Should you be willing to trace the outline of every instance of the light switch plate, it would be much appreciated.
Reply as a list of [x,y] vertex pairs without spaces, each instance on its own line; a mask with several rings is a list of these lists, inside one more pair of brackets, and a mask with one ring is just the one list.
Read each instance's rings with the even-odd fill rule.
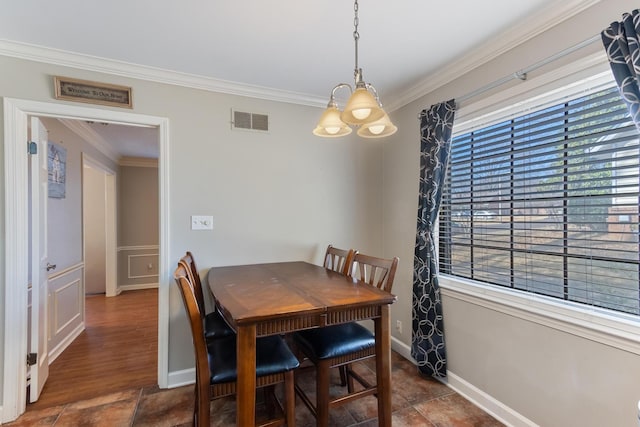
[[213,216],[191,215],[191,230],[213,230]]

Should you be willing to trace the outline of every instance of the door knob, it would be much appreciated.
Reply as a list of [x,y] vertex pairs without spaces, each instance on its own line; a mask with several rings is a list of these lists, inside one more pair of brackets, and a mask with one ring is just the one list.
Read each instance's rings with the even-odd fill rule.
[[48,271],[55,270],[57,266],[58,265],[54,264],[47,263],[47,265],[46,270]]

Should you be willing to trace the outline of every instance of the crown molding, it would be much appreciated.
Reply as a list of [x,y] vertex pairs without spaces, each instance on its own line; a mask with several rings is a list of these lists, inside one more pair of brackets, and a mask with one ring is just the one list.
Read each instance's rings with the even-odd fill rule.
[[134,167],[139,167],[158,168],[158,158],[129,157],[125,156],[120,158],[118,162],[119,166]]
[[452,63],[443,69],[435,71],[426,76],[419,82],[401,93],[386,104],[388,111],[393,111],[406,105],[473,70],[539,35],[555,26],[600,2],[602,0],[568,0],[563,2],[554,2],[544,9],[534,14],[529,18],[497,35],[474,50],[469,54]]
[[327,99],[311,95],[290,91],[279,90],[255,85],[251,85],[179,72],[87,55],[2,39],[0,39],[0,55],[85,70],[167,84],[214,92],[255,98],[273,101],[325,108]]
[[90,144],[99,151],[113,161],[117,163],[119,158],[119,155],[104,138],[97,133],[89,126],[84,122],[79,120],[59,119],[61,123],[75,133],[81,138]]

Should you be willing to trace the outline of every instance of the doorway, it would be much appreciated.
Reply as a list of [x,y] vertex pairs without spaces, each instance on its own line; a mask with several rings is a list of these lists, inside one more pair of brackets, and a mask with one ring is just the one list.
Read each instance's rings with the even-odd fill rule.
[[6,289],[4,302],[5,320],[4,349],[16,349],[5,353],[4,361],[3,408],[3,421],[13,420],[25,411],[26,403],[26,367],[23,360],[27,350],[27,291],[29,259],[28,254],[29,231],[28,226],[28,182],[27,153],[23,145],[27,138],[27,116],[40,116],[81,120],[96,120],[127,125],[156,127],[158,131],[158,142],[160,149],[158,172],[159,176],[160,218],[158,312],[158,384],[162,387],[167,387],[168,369],[168,294],[170,269],[168,261],[168,145],[168,119],[124,112],[85,107],[4,98],[5,148],[5,212],[6,226],[5,277]]

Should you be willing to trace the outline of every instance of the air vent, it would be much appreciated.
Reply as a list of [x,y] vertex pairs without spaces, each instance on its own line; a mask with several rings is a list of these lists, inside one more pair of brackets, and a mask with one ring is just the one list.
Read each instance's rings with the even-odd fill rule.
[[255,113],[244,112],[232,110],[232,129],[236,129],[260,131],[267,132],[269,129],[268,115]]

